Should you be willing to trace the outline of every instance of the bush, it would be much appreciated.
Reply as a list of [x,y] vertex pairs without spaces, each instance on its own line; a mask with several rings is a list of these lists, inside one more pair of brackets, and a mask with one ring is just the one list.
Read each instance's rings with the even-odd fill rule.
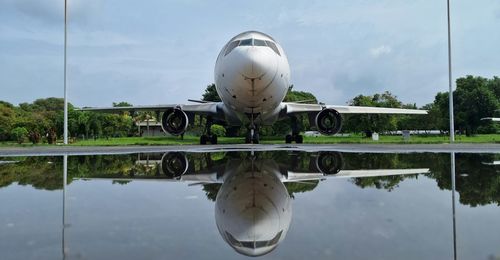
[[11,130],[11,136],[14,141],[16,141],[20,144],[24,142],[27,136],[28,132],[26,128],[22,127],[17,127]]
[[225,136],[226,134],[226,130],[223,126],[219,125],[215,125],[215,124],[211,126],[211,133],[216,135],[219,136]]

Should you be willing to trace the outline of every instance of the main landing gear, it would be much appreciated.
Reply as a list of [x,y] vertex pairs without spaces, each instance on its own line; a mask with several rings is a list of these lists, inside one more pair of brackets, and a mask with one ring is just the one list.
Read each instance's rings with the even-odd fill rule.
[[217,144],[217,135],[213,134],[211,134],[211,127],[213,123],[213,119],[211,117],[207,117],[207,121],[205,126],[205,130],[203,135],[201,135],[200,140],[200,144],[203,145],[207,144],[207,142],[210,142],[212,144]]
[[286,143],[288,144],[293,142],[294,140],[297,144],[302,143],[303,143],[303,136],[299,134],[300,132],[299,125],[298,127],[297,117],[293,116],[291,118],[291,124],[292,134],[290,135],[286,135],[285,140]]

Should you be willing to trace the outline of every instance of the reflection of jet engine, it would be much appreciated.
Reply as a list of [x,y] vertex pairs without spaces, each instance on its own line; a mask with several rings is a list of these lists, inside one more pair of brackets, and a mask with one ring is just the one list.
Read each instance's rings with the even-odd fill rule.
[[186,130],[189,123],[188,117],[184,111],[183,111],[179,108],[171,108],[164,112],[162,116],[161,125],[164,132],[169,133],[173,135],[179,135],[183,134]]
[[184,174],[188,170],[188,166],[189,166],[187,157],[183,154],[178,152],[168,152],[170,153],[166,153],[162,156],[161,163],[161,167],[162,171],[167,177],[171,178],[175,178],[179,177]]
[[339,112],[333,109],[326,108],[321,111],[316,115],[315,122],[317,128],[320,133],[327,135],[332,135],[337,133],[341,130],[342,118]]
[[228,244],[239,253],[249,256],[259,256],[268,253],[277,247],[278,243],[283,240],[288,230],[291,220],[291,204],[290,197],[286,188],[274,172],[264,170],[260,171],[236,171],[225,181],[218,193],[216,199],[215,212],[216,224],[221,235]]
[[343,158],[340,152],[320,152],[317,157],[316,160],[316,166],[319,171],[326,175],[335,174],[339,172],[343,167]]

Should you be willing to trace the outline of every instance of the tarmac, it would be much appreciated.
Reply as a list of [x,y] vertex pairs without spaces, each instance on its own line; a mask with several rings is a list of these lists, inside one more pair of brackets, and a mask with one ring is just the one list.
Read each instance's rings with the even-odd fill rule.
[[500,144],[482,144],[456,143],[454,144],[239,144],[217,145],[179,145],[171,146],[169,145],[159,146],[56,146],[16,147],[6,147],[0,148],[0,157],[27,156],[51,156],[74,155],[118,154],[147,153],[182,152],[191,152],[195,153],[229,151],[275,151],[277,150],[314,152],[321,151],[355,152],[362,153],[463,153],[500,153]]

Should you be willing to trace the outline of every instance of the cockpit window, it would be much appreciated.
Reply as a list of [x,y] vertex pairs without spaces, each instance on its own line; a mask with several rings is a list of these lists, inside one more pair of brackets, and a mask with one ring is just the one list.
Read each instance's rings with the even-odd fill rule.
[[238,46],[240,41],[232,41],[234,42],[229,43],[227,47],[225,52],[225,56],[231,52],[232,50]]
[[280,53],[275,43],[271,41],[267,41],[258,39],[248,38],[250,39],[238,40],[234,41],[228,44],[225,51],[224,56],[228,55],[230,52],[238,46],[259,46],[268,47],[272,49],[276,54],[280,55]]
[[253,44],[253,39],[245,39],[240,41],[240,45],[238,46],[252,46]]
[[266,41],[267,45],[277,54],[280,55],[280,53],[275,43],[274,43],[270,41]]
[[254,46],[267,46],[265,41],[264,40],[254,39]]
[[276,245],[278,243],[283,231],[282,229],[281,231],[277,233],[275,237],[274,236],[271,240],[265,241],[239,241],[232,236],[229,232],[226,231],[226,236],[232,246],[236,246],[250,248],[254,248],[252,249]]

